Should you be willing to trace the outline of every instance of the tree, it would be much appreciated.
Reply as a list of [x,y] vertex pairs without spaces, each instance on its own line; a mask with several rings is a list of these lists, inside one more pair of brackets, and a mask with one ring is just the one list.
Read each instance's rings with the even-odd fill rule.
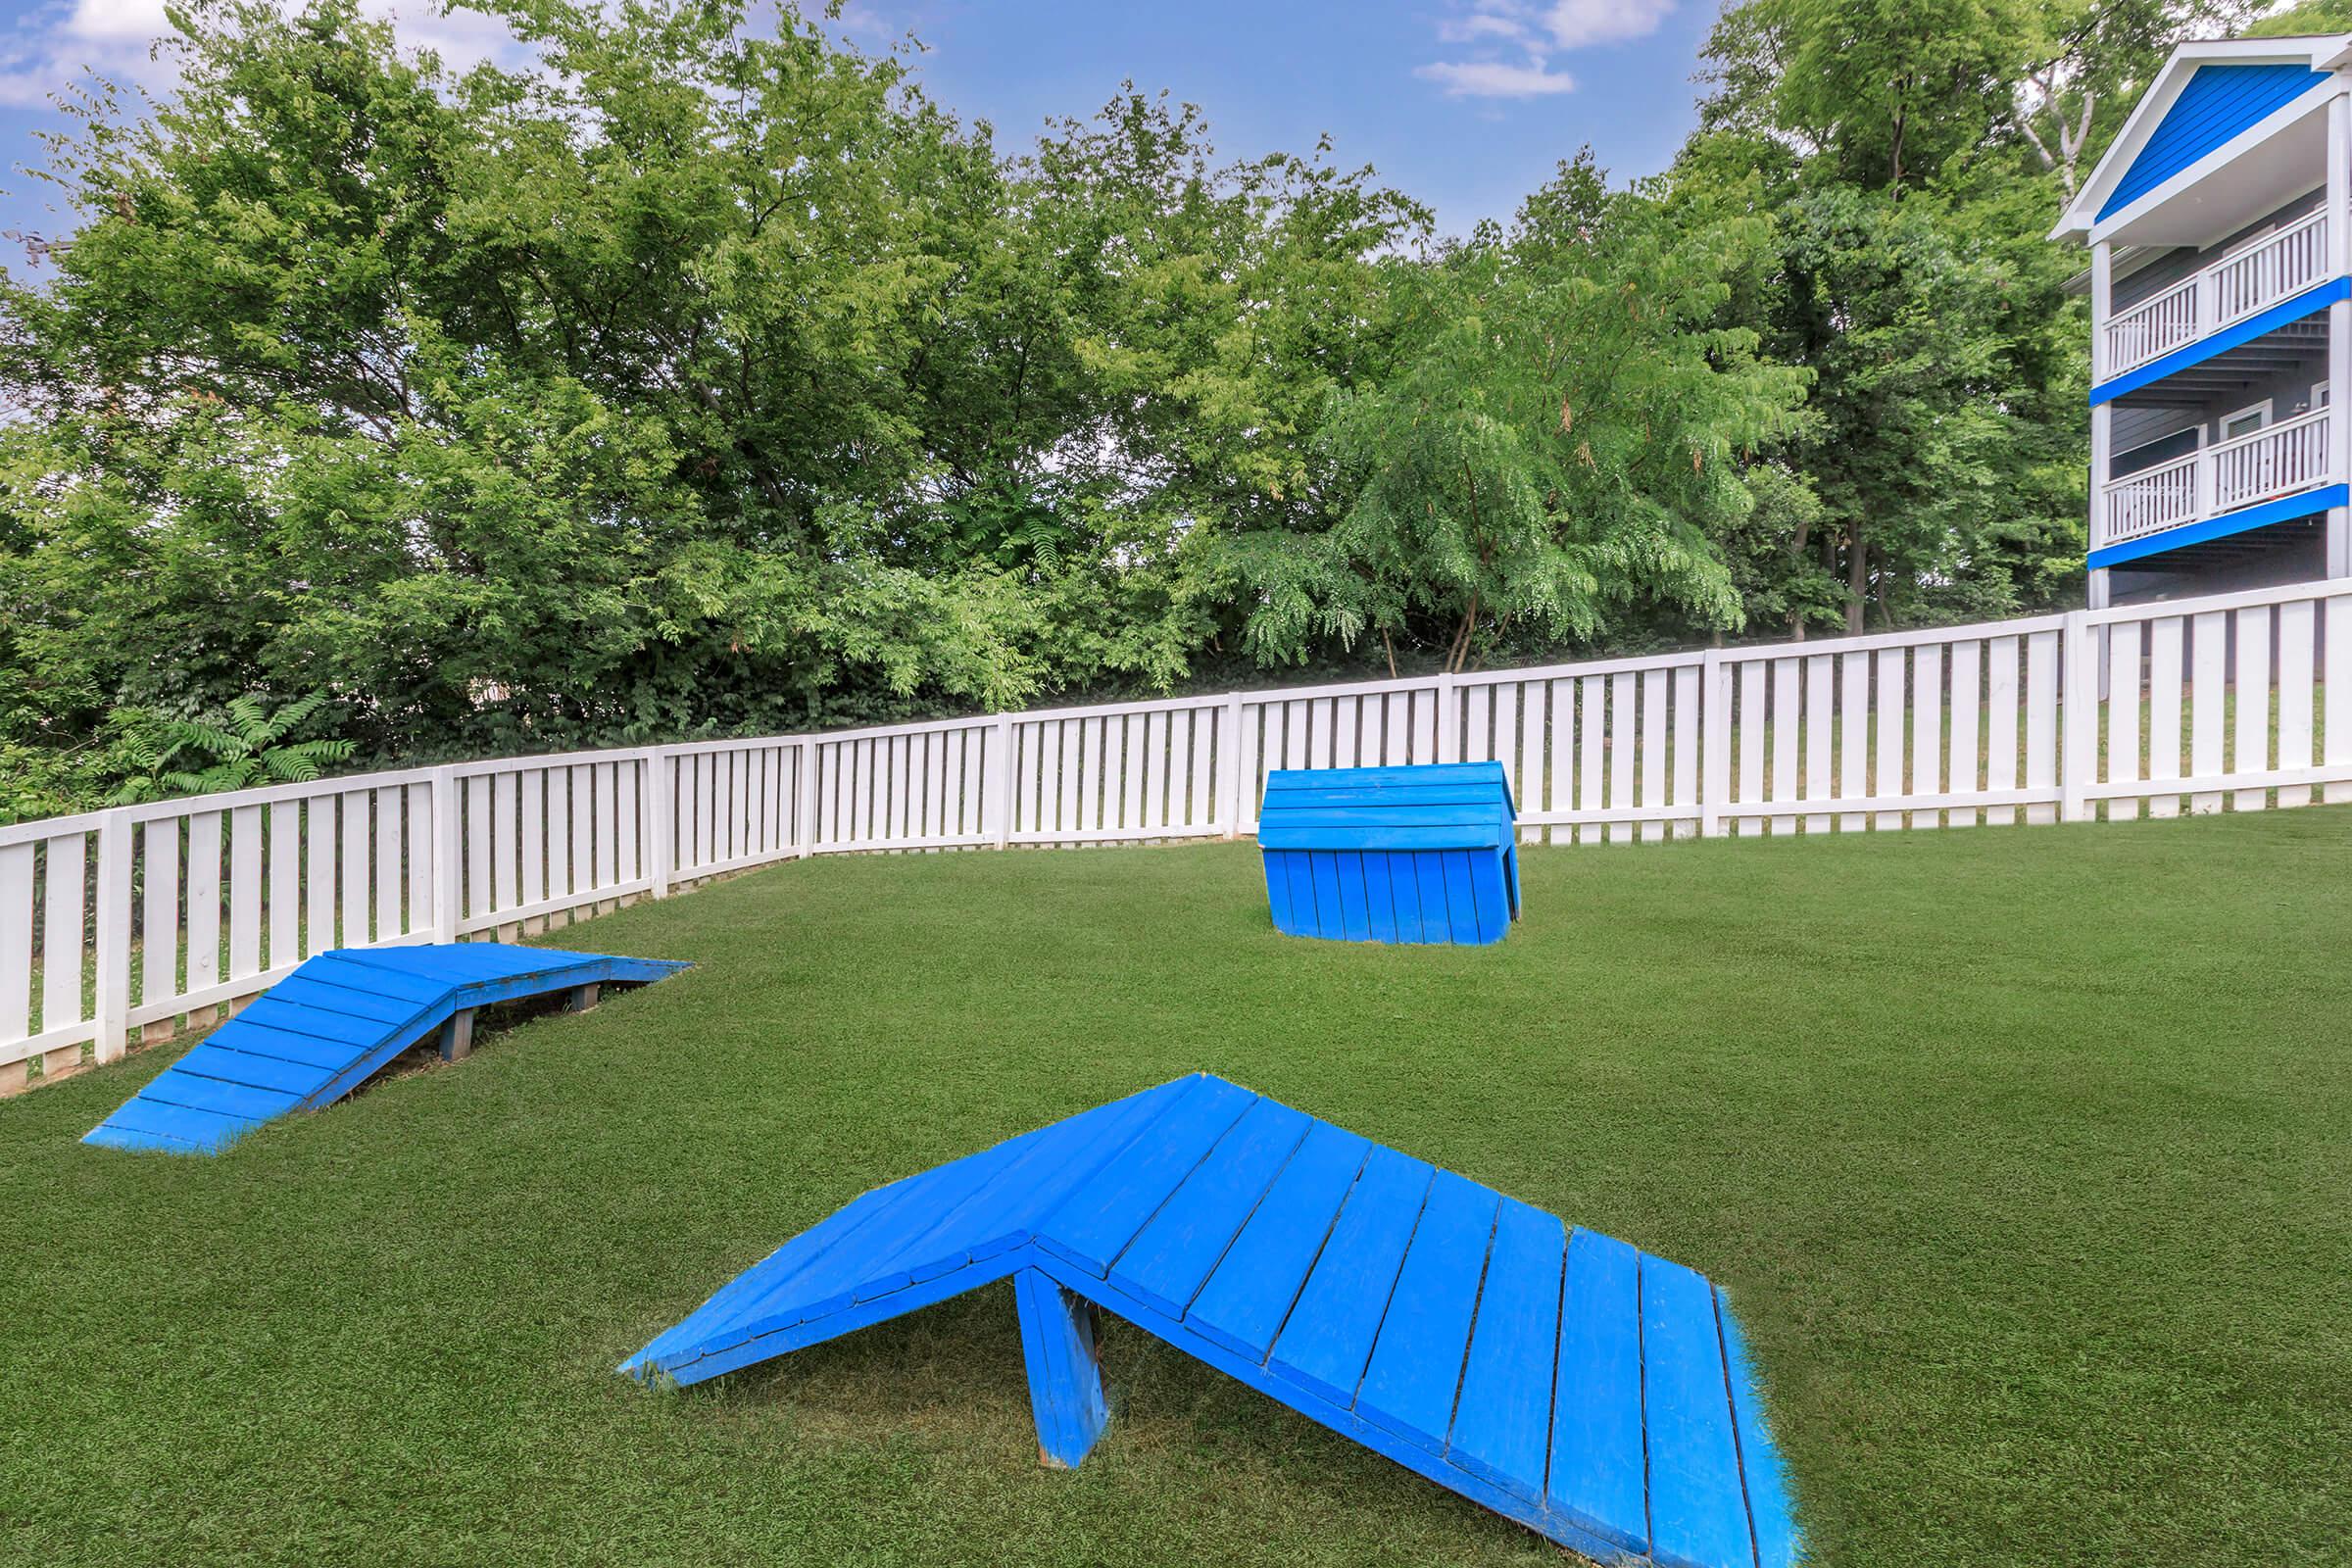
[[1261,658],[1298,660],[1322,637],[1349,644],[1376,632],[1388,647],[1427,626],[1451,670],[1512,634],[1548,644],[1592,640],[1612,612],[1655,601],[1716,625],[1737,625],[1740,611],[1711,538],[1752,504],[1741,473],[1746,455],[1787,428],[1802,374],[1757,361],[1753,332],[1714,325],[1732,273],[1749,266],[1767,231],[1761,219],[1642,189],[1609,192],[1588,156],[1528,202],[1508,235],[1486,229],[1416,279],[1413,316],[1430,324],[1397,372],[1379,387],[1335,393],[1319,437],[1348,494],[1332,526],[1320,533],[1251,529],[1231,542],[1230,562],[1254,598],[1246,635]]
[[[2076,158],[2089,156],[2120,113],[2111,84],[2128,83],[2211,8],[1950,3],[1887,13],[1853,0],[1753,0],[1726,11],[1707,46],[1713,91],[1678,166],[1689,182],[1727,183],[1762,170],[1779,238],[1775,262],[1735,297],[1726,318],[1758,328],[1766,355],[1815,370],[1805,426],[1772,455],[1821,510],[1792,510],[1804,551],[1746,550],[1756,601],[1802,621],[1823,616],[1822,579],[1838,579],[1844,626],[2002,614],[2079,594],[2087,434],[2082,403],[2088,324],[2064,282],[2079,263],[2042,238],[2067,177],[2063,159],[2036,151],[2033,118],[2065,112]],[[2083,93],[2113,109],[2082,121]]]

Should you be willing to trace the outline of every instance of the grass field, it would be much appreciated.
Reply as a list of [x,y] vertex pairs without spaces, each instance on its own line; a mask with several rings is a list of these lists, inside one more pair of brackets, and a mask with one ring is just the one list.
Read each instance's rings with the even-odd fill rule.
[[1534,852],[1526,863],[1528,918],[1500,949],[1458,952],[1298,943],[1272,933],[1250,847],[822,859],[741,879],[562,932],[563,945],[697,960],[683,977],[487,1039],[469,1063],[399,1076],[323,1114],[265,1130],[219,1162],[122,1155],[72,1141],[177,1052],[174,1046],[0,1104],[8,1374],[0,1384],[0,1558],[10,1563],[1438,1563],[1557,1560],[1546,1544],[1115,1323],[1104,1345],[1115,1420],[1080,1473],[1037,1469],[1008,1287],[1000,1286],[691,1392],[642,1392],[611,1368],[738,1269],[862,1189],[1180,1072],[1206,1068],[1712,1274],[1743,1314],[1818,1561],[1835,1565],[2323,1563],[2352,1561],[2352,808],[2175,822]]

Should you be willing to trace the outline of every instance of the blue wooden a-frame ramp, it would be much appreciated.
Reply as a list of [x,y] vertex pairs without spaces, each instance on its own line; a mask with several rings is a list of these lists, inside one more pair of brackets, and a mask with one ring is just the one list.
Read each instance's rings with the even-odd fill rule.
[[593,987],[653,982],[687,966],[683,963],[485,943],[326,951],[311,957],[151,1081],[81,1141],[114,1148],[213,1154],[265,1121],[327,1104],[344,1096],[430,1032],[442,1031],[444,1055],[462,1055],[470,1040],[470,1011],[481,1005],[562,990],[593,996]]
[[1798,1555],[1789,1505],[1735,1318],[1705,1278],[1214,1077],[1196,1075],[1152,1089],[865,1194],[740,1275],[621,1366],[635,1376],[692,1385],[1012,1275],[1042,1459],[1076,1466],[1106,1423],[1091,1302],[1410,1469],[1596,1560],[1711,1568],[1781,1568]]

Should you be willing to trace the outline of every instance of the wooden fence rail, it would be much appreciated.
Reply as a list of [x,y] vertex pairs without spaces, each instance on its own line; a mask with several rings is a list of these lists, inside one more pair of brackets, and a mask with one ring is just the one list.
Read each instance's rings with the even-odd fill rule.
[[0,828],[0,1095],[216,1017],[318,951],[533,930],[736,870],[814,854],[1130,842],[1251,834],[1268,769],[1497,759],[1509,771],[1527,842],[1620,844],[1698,835],[1882,831],[2259,809],[2352,798],[2352,579],[2153,605],[1837,640],[959,718],[841,732],[506,759],[177,800]]

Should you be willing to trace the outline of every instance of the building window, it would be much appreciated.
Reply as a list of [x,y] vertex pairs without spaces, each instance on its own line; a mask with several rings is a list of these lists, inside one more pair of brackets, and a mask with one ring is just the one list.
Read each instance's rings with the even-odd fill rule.
[[2219,422],[2219,439],[2224,442],[2257,432],[2271,422],[2272,401],[2267,399],[2259,403],[2224,416]]

